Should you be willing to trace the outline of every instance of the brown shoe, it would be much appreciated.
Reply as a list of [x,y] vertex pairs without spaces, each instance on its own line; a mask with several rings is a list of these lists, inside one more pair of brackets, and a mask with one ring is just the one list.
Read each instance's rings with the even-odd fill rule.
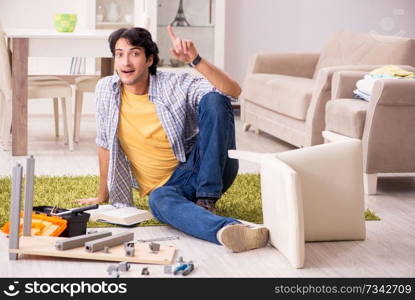
[[202,207],[206,209],[215,214],[216,212],[215,204],[216,200],[217,199],[205,198],[199,198],[196,202],[197,205]]
[[262,226],[254,226],[242,224],[231,224],[223,227],[218,231],[217,236],[220,243],[228,248],[234,252],[241,252],[253,249],[265,247],[267,245],[269,238],[269,233],[268,229]]

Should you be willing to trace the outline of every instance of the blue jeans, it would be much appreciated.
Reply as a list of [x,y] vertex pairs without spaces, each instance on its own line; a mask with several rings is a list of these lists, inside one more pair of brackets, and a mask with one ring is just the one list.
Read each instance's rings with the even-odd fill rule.
[[225,225],[239,222],[234,219],[216,215],[205,209],[195,204],[197,198],[211,197],[218,198],[230,187],[237,175],[238,169],[238,160],[228,158],[228,149],[235,149],[235,130],[232,106],[228,98],[215,92],[207,93],[200,101],[198,115],[199,133],[191,151],[187,156],[186,162],[179,163],[168,182],[163,186],[154,190],[149,197],[149,205],[154,216],[160,221],[178,229],[190,235],[215,243],[220,244],[216,237],[217,231]]

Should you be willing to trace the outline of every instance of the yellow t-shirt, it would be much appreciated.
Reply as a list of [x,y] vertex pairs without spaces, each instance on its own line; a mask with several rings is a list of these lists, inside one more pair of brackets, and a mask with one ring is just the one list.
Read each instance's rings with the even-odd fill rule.
[[131,163],[133,172],[139,185],[141,197],[146,195],[155,189],[165,184],[171,176],[178,163],[166,134],[156,113],[156,105],[149,100],[148,95],[136,95],[128,92],[122,89],[120,115],[118,129],[118,137],[122,148]]

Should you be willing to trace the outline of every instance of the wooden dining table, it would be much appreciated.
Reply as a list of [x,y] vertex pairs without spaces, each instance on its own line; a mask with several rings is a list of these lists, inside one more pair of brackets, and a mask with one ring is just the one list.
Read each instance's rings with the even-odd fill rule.
[[8,46],[11,52],[12,84],[13,95],[12,102],[12,156],[23,156],[27,155],[28,147],[28,57],[92,57],[101,58],[101,76],[111,75],[113,71],[112,54],[109,49],[108,40],[111,30],[87,30],[68,33],[63,33],[52,30],[16,29],[5,29],[4,31],[8,40]]

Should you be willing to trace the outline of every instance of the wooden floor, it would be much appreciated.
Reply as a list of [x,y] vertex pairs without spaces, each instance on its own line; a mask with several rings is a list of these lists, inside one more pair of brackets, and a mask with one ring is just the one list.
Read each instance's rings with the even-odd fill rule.
[[[135,239],[142,239],[178,235],[181,239],[162,243],[175,245],[177,249],[176,258],[181,256],[186,260],[194,260],[196,270],[189,276],[200,277],[415,277],[415,174],[386,174],[379,179],[378,195],[367,197],[368,206],[381,217],[381,221],[366,221],[367,240],[358,242],[330,242],[306,244],[306,263],[304,269],[293,269],[279,252],[271,246],[239,254],[230,253],[223,247],[191,237],[167,226],[134,228]],[[85,117],[82,121],[82,139],[73,152],[68,151],[61,138],[55,140],[52,118],[46,117],[30,117],[29,122],[29,153],[36,157],[36,175],[97,175],[98,171],[95,142],[95,123],[93,117]],[[17,261],[9,261],[7,251],[8,239],[0,234],[0,277],[107,277],[106,269],[112,262],[97,262],[44,257],[24,256]],[[257,135],[253,132],[242,132],[242,123],[237,118],[237,149],[262,152],[279,152],[293,149],[290,145],[264,134]],[[159,277],[169,277],[174,275],[163,273],[163,266],[134,264],[129,272],[120,273],[120,277],[141,277],[141,269],[149,266],[150,276]],[[10,176],[12,166],[18,161],[25,163],[25,157],[11,157],[10,152],[0,151],[0,176]],[[241,161],[240,172],[258,172],[258,166]],[[113,228],[117,232],[125,229]]]

